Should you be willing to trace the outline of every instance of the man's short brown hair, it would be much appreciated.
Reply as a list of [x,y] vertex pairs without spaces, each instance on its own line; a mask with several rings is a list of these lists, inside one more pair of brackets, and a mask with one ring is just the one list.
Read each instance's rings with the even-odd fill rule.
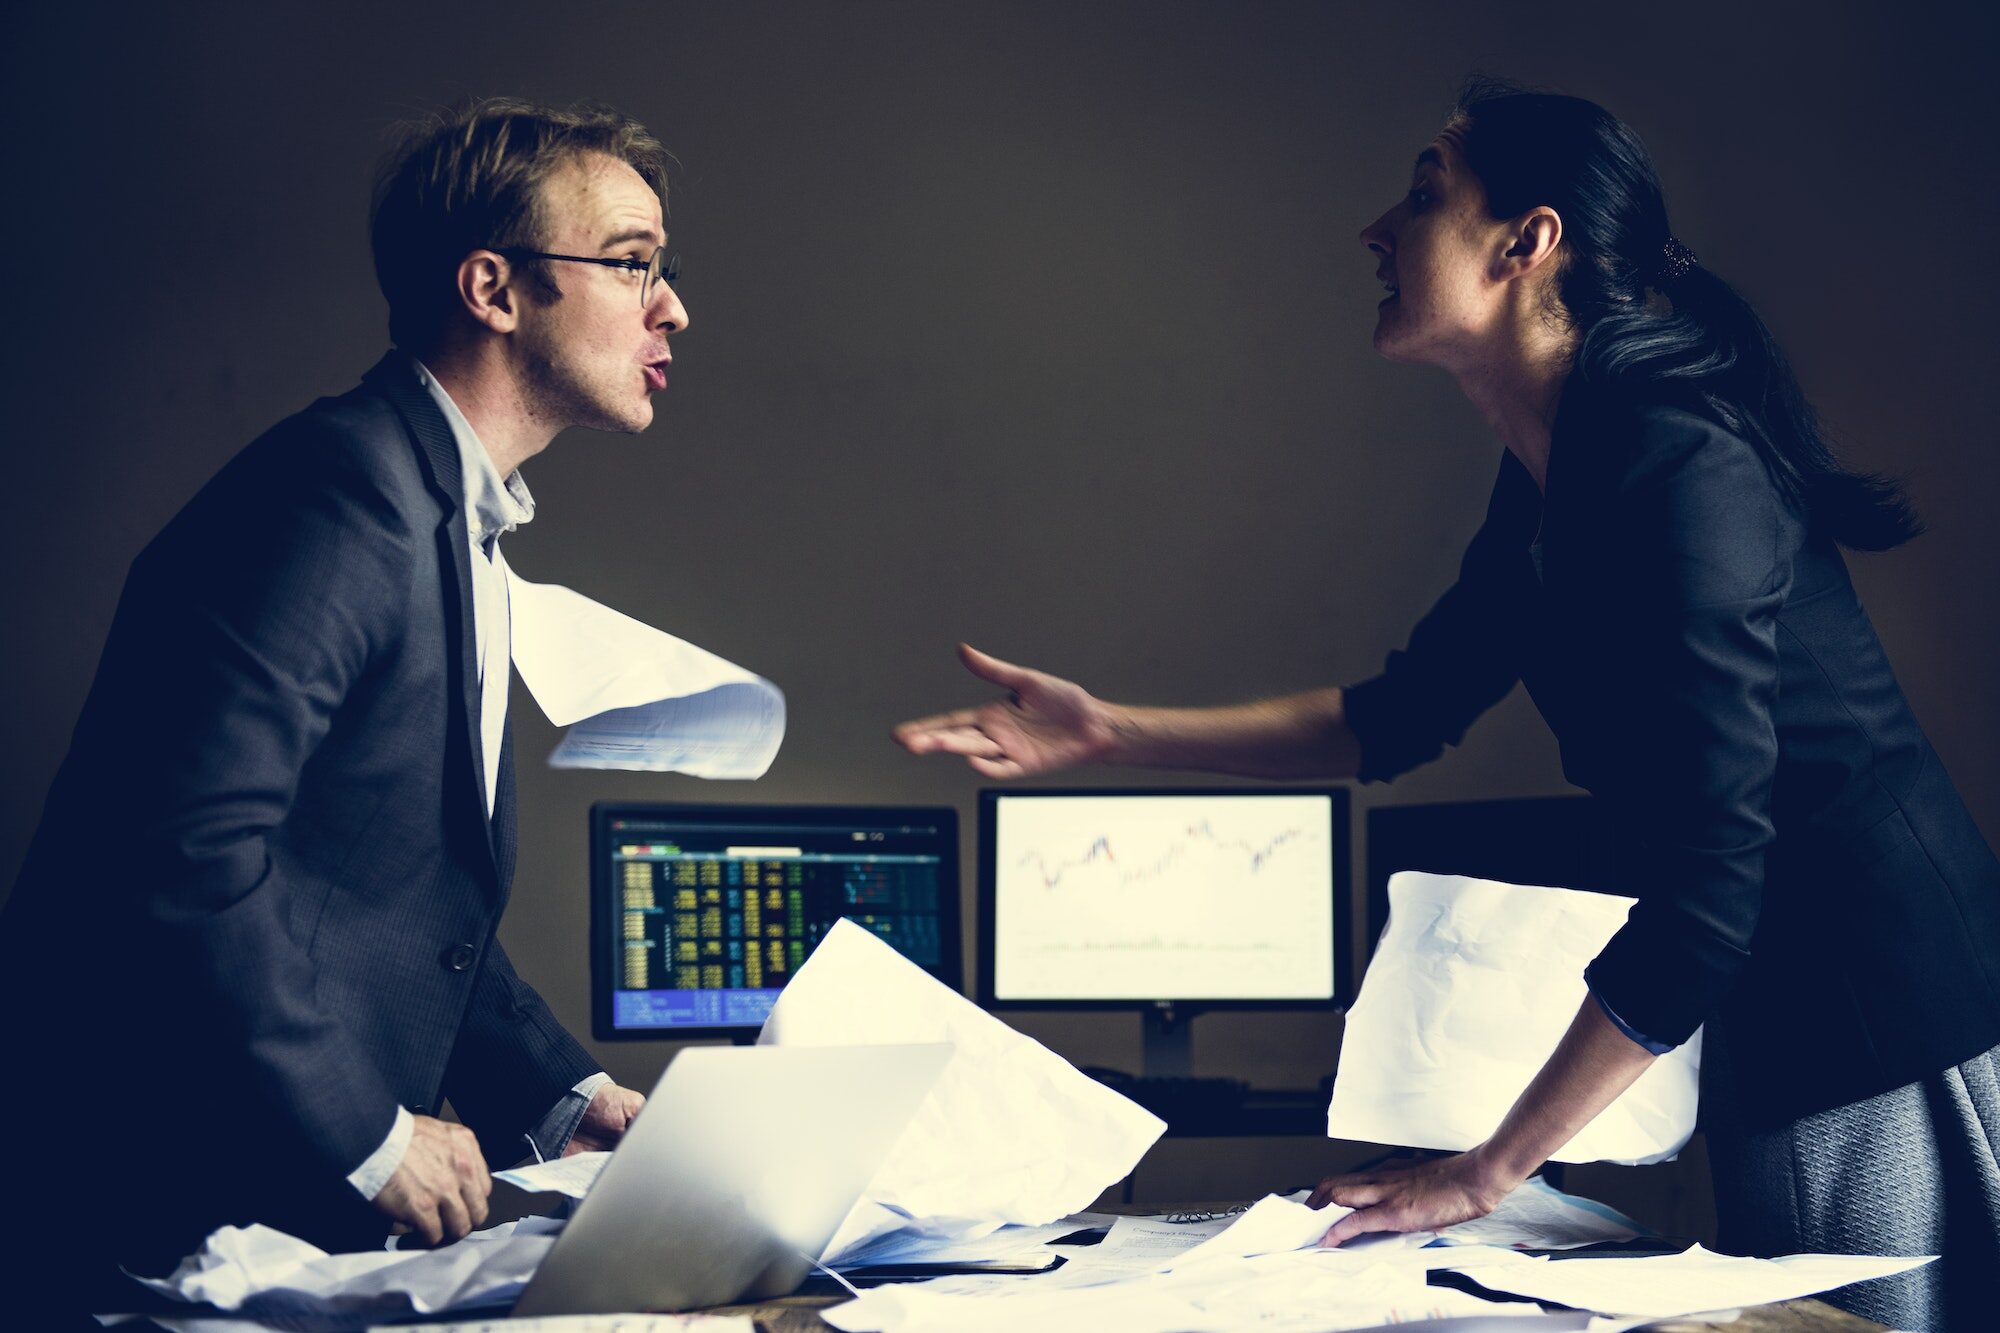
[[[458,262],[476,249],[546,249],[541,187],[563,165],[587,153],[602,153],[632,166],[665,201],[668,153],[641,124],[607,108],[552,109],[511,98],[478,100],[414,126],[382,166],[375,193],[370,236],[378,282],[390,308],[390,336],[397,345],[416,352],[433,347],[446,330],[451,311],[459,304],[455,285]],[[561,294],[544,264],[531,262],[528,269],[551,299]]]

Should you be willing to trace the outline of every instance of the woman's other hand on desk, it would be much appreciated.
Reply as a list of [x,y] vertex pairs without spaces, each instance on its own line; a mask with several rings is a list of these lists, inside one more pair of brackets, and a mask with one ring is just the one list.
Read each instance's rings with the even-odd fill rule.
[[1111,747],[1114,737],[1111,709],[1076,684],[1045,673],[1007,663],[963,644],[957,649],[962,662],[975,675],[1008,691],[1007,697],[980,706],[906,722],[894,729],[894,739],[913,754],[944,753],[962,755],[976,772],[989,779],[1010,779],[1060,770],[1101,758]]
[[1355,1210],[1332,1225],[1319,1244],[1331,1248],[1355,1237],[1374,1232],[1436,1231],[1490,1214],[1520,1181],[1503,1179],[1476,1151],[1446,1157],[1324,1179],[1306,1202],[1316,1209],[1332,1202]]

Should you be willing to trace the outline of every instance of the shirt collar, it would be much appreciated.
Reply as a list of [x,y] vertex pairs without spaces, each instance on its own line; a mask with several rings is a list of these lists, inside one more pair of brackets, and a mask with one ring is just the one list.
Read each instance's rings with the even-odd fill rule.
[[535,503],[518,469],[504,479],[500,477],[487,449],[450,395],[421,361],[411,358],[419,381],[431,395],[448,423],[459,452],[465,509],[471,541],[480,546],[533,520]]

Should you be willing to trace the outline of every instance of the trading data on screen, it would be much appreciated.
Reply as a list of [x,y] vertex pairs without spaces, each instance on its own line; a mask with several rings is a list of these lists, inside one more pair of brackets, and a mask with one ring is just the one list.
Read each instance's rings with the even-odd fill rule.
[[791,827],[650,829],[641,821],[613,821],[609,850],[621,966],[611,998],[613,1025],[619,1029],[760,1026],[784,984],[836,922],[844,918],[872,931],[918,965],[935,972],[943,959],[940,860],[928,830]]
[[1324,1000],[1334,995],[1334,869],[1330,801],[1325,795],[1262,793],[1250,795],[1071,795],[998,799],[992,857],[994,995],[1002,1000]]

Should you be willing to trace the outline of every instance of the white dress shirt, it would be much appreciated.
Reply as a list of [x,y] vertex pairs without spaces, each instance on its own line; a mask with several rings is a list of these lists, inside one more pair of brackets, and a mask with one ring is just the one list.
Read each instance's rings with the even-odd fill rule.
[[[535,503],[518,470],[502,480],[487,450],[451,396],[422,363],[413,361],[416,373],[447,421],[458,449],[470,549],[480,709],[480,731],[485,799],[489,819],[494,811],[501,749],[504,736],[511,669],[511,626],[505,561],[499,551],[499,537],[532,520]],[[414,1116],[399,1106],[395,1122],[382,1144],[347,1179],[363,1196],[372,1200],[399,1167],[414,1133]],[[597,1089],[610,1079],[601,1071],[578,1083],[537,1129],[554,1126],[564,1142]],[[529,1146],[539,1156],[538,1134],[528,1135]]]

